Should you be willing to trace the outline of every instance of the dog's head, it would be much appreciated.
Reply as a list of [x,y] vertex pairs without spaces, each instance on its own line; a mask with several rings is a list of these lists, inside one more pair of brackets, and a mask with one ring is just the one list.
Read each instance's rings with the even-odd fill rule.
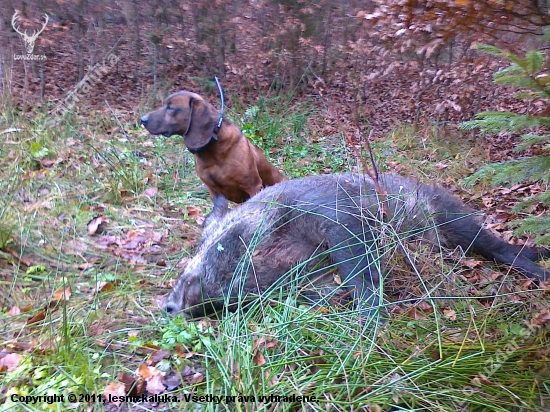
[[171,95],[166,99],[162,107],[141,117],[141,122],[150,133],[157,135],[163,135],[167,137],[174,135],[182,135],[188,149],[192,152],[198,151],[209,143],[215,134],[215,129],[219,119],[219,114],[212,105],[208,103],[200,96],[194,93],[185,91],[182,91]]

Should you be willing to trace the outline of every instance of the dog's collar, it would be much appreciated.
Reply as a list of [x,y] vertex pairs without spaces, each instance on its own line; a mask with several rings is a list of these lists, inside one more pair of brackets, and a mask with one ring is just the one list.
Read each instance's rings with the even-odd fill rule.
[[[219,115],[217,124],[213,131],[213,132],[216,136],[219,131],[222,125],[224,118],[223,113],[220,112]],[[217,141],[217,138],[216,139]]]
[[214,129],[213,130],[213,134],[208,142],[204,145],[198,148],[192,149],[188,147],[186,148],[188,149],[190,153],[195,154],[207,148],[209,145],[218,140],[217,134],[221,128],[224,118],[222,113],[219,113],[218,121]]

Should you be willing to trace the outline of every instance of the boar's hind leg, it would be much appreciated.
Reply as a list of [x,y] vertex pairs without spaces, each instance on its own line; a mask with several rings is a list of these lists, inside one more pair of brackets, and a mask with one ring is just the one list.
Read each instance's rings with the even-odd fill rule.
[[540,254],[536,248],[530,248],[526,246],[511,245],[495,236],[486,230],[482,230],[473,242],[473,251],[485,257],[511,266],[526,276],[537,278],[541,280],[546,280],[550,279],[550,272],[533,262],[538,259]]
[[355,219],[355,221],[347,224],[334,224],[327,232],[327,242],[331,259],[337,266],[345,287],[354,289],[353,294],[356,305],[360,308],[362,315],[369,316],[374,314],[379,303],[379,272],[377,268],[379,256],[370,229],[366,223],[364,228],[362,223]]
[[[448,246],[454,247],[460,245],[465,251],[469,249],[473,252],[491,260],[511,266],[526,276],[546,280],[550,278],[550,272],[533,262],[548,254],[547,250],[509,244],[486,230],[482,229],[479,220],[469,213],[464,213],[464,206],[450,205],[455,207],[448,207],[446,211],[434,216],[441,226],[440,230],[444,232],[444,236],[447,240]],[[447,199],[447,203],[454,199]],[[456,209],[455,213],[449,212]]]

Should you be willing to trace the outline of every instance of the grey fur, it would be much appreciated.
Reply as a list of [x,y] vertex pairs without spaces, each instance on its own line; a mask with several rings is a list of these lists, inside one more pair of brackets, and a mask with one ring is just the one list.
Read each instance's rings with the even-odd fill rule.
[[549,254],[547,250],[510,245],[482,228],[480,218],[458,198],[439,186],[420,184],[414,180],[391,174],[380,176],[381,188],[387,193],[383,209],[373,182],[369,177],[355,174],[313,176],[284,182],[263,190],[248,201],[232,210],[228,209],[226,199],[215,198],[214,210],[205,223],[202,242],[196,255],[191,259],[167,300],[165,307],[169,313],[183,312],[196,316],[215,309],[240,295],[247,294],[259,294],[292,272],[293,268],[304,262],[312,280],[321,283],[333,280],[330,267],[335,265],[343,280],[343,287],[351,290],[365,313],[380,300],[378,289],[384,248],[381,244],[382,232],[389,227],[381,221],[381,210],[388,212],[392,230],[406,237],[419,238],[438,246],[452,248],[459,246],[463,249],[512,266],[525,275],[541,279],[548,279],[549,272],[533,262],[539,258]]

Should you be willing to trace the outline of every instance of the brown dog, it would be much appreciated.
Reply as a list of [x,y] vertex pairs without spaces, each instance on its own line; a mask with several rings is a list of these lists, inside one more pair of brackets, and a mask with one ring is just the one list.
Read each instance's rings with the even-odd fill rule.
[[257,193],[264,187],[273,185],[286,179],[266,158],[261,150],[252,144],[234,124],[220,113],[200,96],[192,92],[182,91],[169,96],[164,102],[164,106],[143,116],[141,122],[149,132],[156,135],[160,134],[165,136],[182,135],[186,146],[195,156],[196,173],[207,186],[212,200],[219,194],[236,203],[242,203]]

